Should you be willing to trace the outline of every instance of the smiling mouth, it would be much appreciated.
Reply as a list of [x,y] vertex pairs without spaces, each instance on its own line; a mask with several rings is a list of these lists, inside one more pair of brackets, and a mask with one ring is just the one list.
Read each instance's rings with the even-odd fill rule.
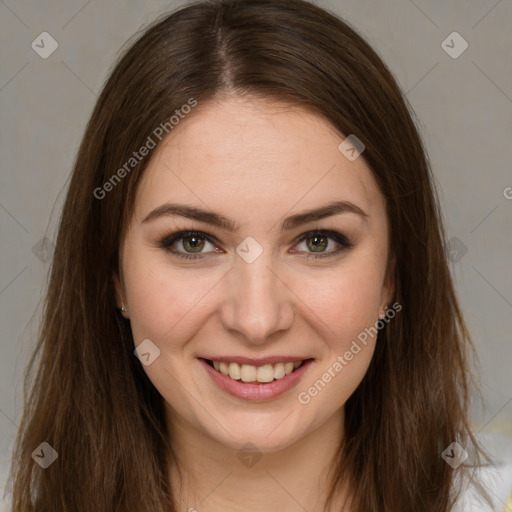
[[267,364],[260,366],[255,366],[247,364],[240,364],[232,362],[224,362],[205,359],[206,362],[214,369],[220,373],[236,381],[240,381],[248,383],[269,383],[281,379],[297,370],[308,360],[298,361],[294,361],[283,363]]

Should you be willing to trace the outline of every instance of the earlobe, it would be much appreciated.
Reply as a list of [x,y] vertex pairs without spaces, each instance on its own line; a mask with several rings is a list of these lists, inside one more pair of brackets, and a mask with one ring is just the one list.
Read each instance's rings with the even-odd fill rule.
[[120,310],[123,306],[123,291],[121,283],[118,275],[117,272],[114,272],[112,277],[115,289],[116,303],[117,306]]
[[128,312],[125,303],[124,298],[125,294],[124,291],[124,287],[118,274],[114,272],[112,277],[115,289],[116,301],[117,308],[120,310],[121,315],[125,318],[129,318]]

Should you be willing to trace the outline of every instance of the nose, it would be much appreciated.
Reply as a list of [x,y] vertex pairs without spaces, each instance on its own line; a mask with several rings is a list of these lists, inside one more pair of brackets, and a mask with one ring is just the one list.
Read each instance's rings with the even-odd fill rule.
[[256,345],[265,344],[276,333],[290,328],[294,320],[293,293],[287,286],[282,270],[280,273],[278,266],[272,264],[270,254],[267,258],[265,250],[262,255],[250,264],[240,258],[236,261],[234,270],[229,273],[226,285],[226,293],[221,316],[221,320],[225,329],[243,335],[246,342]]

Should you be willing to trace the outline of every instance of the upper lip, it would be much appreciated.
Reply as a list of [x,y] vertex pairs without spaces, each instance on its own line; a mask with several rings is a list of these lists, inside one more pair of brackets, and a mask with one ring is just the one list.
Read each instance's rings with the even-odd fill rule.
[[254,358],[239,356],[213,356],[201,357],[201,359],[205,359],[217,362],[230,362],[241,364],[245,364],[255,366],[262,366],[266,364],[271,364],[293,362],[302,361],[313,358],[308,357],[298,356],[292,356],[288,355],[286,356],[271,356],[260,358]]

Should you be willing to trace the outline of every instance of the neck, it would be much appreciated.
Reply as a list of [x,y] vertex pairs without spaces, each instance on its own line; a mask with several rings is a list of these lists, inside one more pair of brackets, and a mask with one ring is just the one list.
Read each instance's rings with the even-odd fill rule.
[[[235,450],[219,443],[202,431],[198,431],[174,412],[168,412],[168,418],[176,460],[170,464],[170,477],[171,487],[178,511],[196,512],[217,512],[229,510],[235,512],[267,512],[273,510],[327,512],[323,507],[330,489],[330,470],[334,464],[337,450],[342,440],[344,415],[342,409],[316,430],[286,447],[277,451],[261,453],[254,447],[254,452]],[[344,494],[340,492],[335,498],[336,510],[341,510]]]

